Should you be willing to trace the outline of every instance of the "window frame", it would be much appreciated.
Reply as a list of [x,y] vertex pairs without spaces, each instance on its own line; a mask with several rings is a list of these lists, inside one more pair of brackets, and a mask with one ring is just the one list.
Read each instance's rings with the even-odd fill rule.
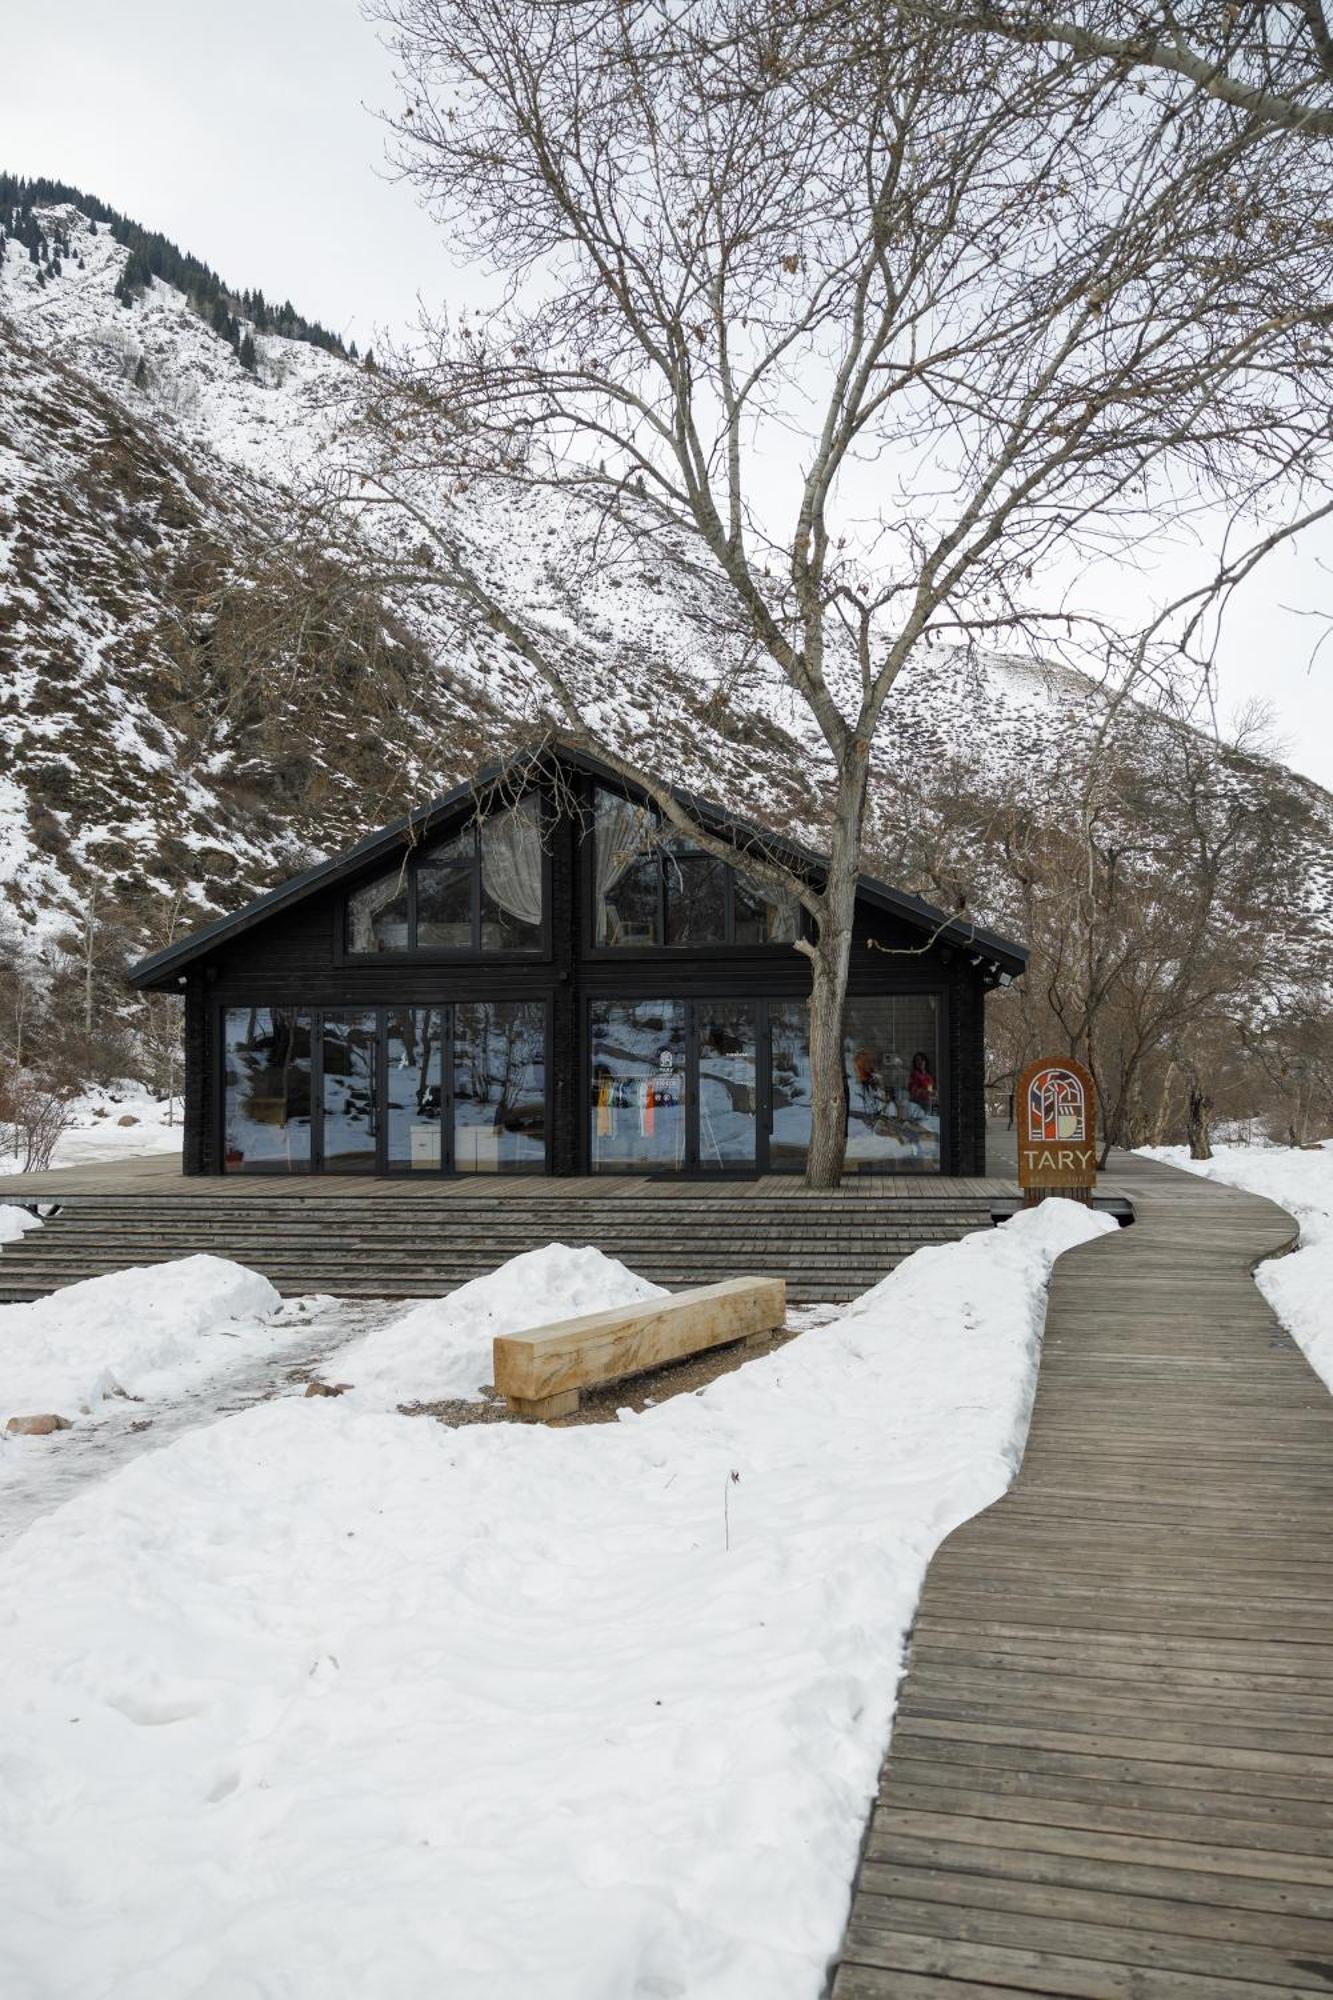
[[[489,815],[474,816],[452,834],[434,835],[400,855],[397,865],[403,869],[406,882],[409,944],[406,948],[382,951],[355,951],[350,945],[352,900],[358,891],[383,877],[384,869],[345,885],[336,903],[334,965],[361,967],[483,962],[487,965],[506,963],[529,964],[552,957],[552,857],[548,835],[550,830],[546,801],[539,791],[528,791],[501,811],[516,809],[530,799],[535,800],[542,851],[542,916],[537,939],[530,945],[487,948],[482,943],[482,892],[481,833]],[[418,870],[432,859],[432,853],[471,831],[472,853],[469,861],[458,864],[460,874],[466,868],[470,884],[470,942],[467,946],[418,945]]]
[[[588,810],[588,831],[581,843],[580,881],[586,914],[582,928],[584,955],[601,962],[620,963],[660,956],[668,963],[678,963],[685,957],[759,959],[791,955],[798,940],[810,934],[804,906],[796,902],[796,935],[792,939],[747,943],[736,941],[736,883],[741,871],[736,863],[722,861],[725,938],[715,942],[667,942],[670,901],[667,874],[670,840],[688,837],[672,833],[656,839],[650,852],[656,866],[656,936],[653,942],[599,943],[597,897],[597,820],[596,791],[604,791],[614,798],[629,797],[605,785],[596,785]],[[644,804],[643,809],[652,813],[660,835],[663,823],[653,807]]]
[[[456,1166],[454,1067],[455,1007],[490,1003],[541,1008],[541,1043],[544,1086],[544,1159],[502,1169],[501,1178],[549,1176],[553,1171],[556,1105],[553,995],[545,991],[528,995],[465,995],[441,999],[308,1001],[218,999],[212,1008],[214,1045],[217,1051],[214,1084],[217,1173],[262,1184],[273,1179],[323,1177],[327,1172],[324,1127],[324,1036],[326,1015],[374,1013],[373,1071],[375,1163],[364,1171],[370,1178],[425,1183],[441,1180],[471,1181],[481,1177]],[[310,1145],[305,1161],[284,1171],[228,1166],[226,1158],[226,1014],[276,1008],[306,1016],[309,1026]],[[431,1168],[413,1168],[409,1163],[389,1164],[385,1109],[389,1016],[405,1007],[430,1008],[443,1016],[442,1048],[448,1052],[441,1069],[441,1164]],[[349,1170],[333,1169],[330,1177],[336,1180]]]

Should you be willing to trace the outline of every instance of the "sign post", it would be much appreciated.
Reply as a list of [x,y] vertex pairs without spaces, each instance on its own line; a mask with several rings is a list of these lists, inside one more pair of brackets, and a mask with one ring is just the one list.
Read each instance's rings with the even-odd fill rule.
[[1037,1205],[1049,1192],[1091,1204],[1096,1177],[1095,1085],[1086,1067],[1071,1058],[1042,1058],[1028,1065],[1017,1080],[1017,1113],[1019,1178],[1025,1206]]

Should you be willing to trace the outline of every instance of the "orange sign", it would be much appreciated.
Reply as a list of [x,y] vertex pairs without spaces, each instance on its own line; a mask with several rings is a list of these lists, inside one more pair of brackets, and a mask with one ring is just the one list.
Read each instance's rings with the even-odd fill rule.
[[1019,1077],[1016,1097],[1019,1179],[1024,1191],[1065,1190],[1091,1190],[1096,1180],[1095,1086],[1087,1069],[1071,1058],[1045,1059],[1029,1064]]

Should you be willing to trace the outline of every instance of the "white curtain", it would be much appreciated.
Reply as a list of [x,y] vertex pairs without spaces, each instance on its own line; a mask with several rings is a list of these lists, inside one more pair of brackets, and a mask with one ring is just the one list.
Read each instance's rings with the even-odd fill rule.
[[542,920],[542,842],[537,800],[529,797],[510,810],[485,820],[481,829],[482,882],[487,895],[509,915],[525,925],[539,927]]
[[643,808],[607,792],[600,792],[597,801],[595,828],[595,883],[598,943],[605,942],[607,929],[606,898],[631,864],[651,848],[654,829],[651,815]]

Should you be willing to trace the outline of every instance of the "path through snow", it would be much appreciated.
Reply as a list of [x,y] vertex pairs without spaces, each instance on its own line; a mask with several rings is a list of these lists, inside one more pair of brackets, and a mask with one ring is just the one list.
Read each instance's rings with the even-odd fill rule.
[[271,1324],[276,1333],[290,1331],[291,1339],[231,1370],[187,1386],[168,1401],[148,1408],[133,1400],[117,1399],[99,1404],[97,1414],[56,1437],[17,1441],[0,1438],[0,1548],[12,1541],[29,1525],[89,1486],[111,1476],[145,1453],[173,1443],[188,1433],[278,1395],[305,1393],[292,1374],[321,1374],[333,1353],[403,1313],[403,1302],[352,1300],[315,1296],[285,1302]]

